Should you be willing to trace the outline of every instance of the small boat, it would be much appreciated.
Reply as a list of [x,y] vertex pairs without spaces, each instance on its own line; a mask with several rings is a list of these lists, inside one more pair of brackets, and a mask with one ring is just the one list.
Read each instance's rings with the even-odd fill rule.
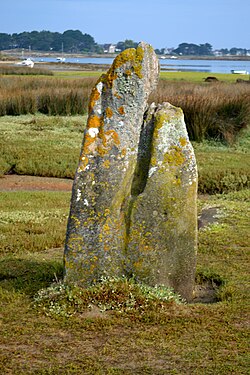
[[34,66],[34,61],[33,61],[29,58],[26,59],[22,61],[17,63],[16,65],[27,66],[33,68]]
[[56,58],[57,62],[65,62],[65,57],[58,57]]
[[231,73],[234,74],[240,74],[247,75],[250,73],[248,71],[244,70],[231,70]]

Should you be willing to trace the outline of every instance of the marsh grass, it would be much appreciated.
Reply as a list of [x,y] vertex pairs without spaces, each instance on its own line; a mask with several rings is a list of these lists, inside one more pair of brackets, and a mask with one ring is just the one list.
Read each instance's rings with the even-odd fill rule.
[[53,71],[48,69],[40,68],[37,67],[33,68],[22,66],[12,66],[0,64],[0,75],[25,75],[30,75],[34,76],[41,75],[53,76],[54,75]]
[[90,78],[88,77],[76,79],[63,79],[52,77],[41,77],[43,76],[34,77],[2,76],[0,83],[0,116],[9,115],[17,115],[40,112],[40,113],[52,115],[67,115],[84,114],[87,110],[88,100],[91,90],[96,79]]
[[162,102],[167,101],[183,110],[190,139],[193,141],[201,142],[207,139],[212,139],[222,141],[229,145],[234,143],[241,130],[250,124],[250,88],[248,85],[219,83],[213,84],[208,83],[196,84],[189,82],[171,82],[164,80],[160,80],[157,91],[152,94],[151,101],[158,102]]
[[86,117],[75,116],[73,117],[51,117],[39,115],[34,116],[6,117],[0,118],[0,135],[1,154],[0,161],[0,174],[12,173],[21,174],[56,177],[73,178],[78,161],[83,134],[83,130],[85,126]]
[[31,252],[39,252],[48,249],[62,247],[64,243],[67,218],[67,210],[69,206],[70,193],[64,192],[54,192],[50,194],[46,194],[46,192],[21,192],[7,193],[1,191],[0,198],[0,208],[1,212],[0,227],[0,256],[6,255]]
[[[230,83],[227,75],[221,75],[228,80],[224,82],[220,81],[216,84],[204,83],[202,77],[198,74],[193,74],[193,82],[181,80],[183,75],[169,73],[169,75],[160,75],[165,78],[160,79],[157,89],[151,96],[150,100],[159,103],[166,101],[183,109],[188,132],[191,140],[200,142],[206,139],[213,139],[222,141],[228,144],[234,143],[240,131],[248,125],[250,121],[250,85]],[[86,72],[75,77],[76,73],[64,72],[62,77],[42,77],[2,76],[0,84],[0,116],[8,115],[33,114],[38,112],[50,115],[67,115],[86,114],[88,107],[88,98],[97,78],[92,76],[85,76]]]
[[[1,300],[0,313],[1,322],[0,327],[1,339],[0,369],[3,374],[139,374],[221,374],[248,374],[248,339],[247,332],[249,291],[246,286],[249,280],[248,259],[249,234],[247,214],[250,202],[250,190],[209,197],[204,197],[199,202],[199,209],[206,207],[219,207],[221,214],[216,223],[205,228],[199,232],[199,243],[197,277],[199,283],[209,280],[217,285],[221,285],[218,296],[220,302],[211,304],[184,304],[172,299],[165,301],[161,290],[138,289],[138,285],[122,280],[105,280],[88,291],[77,288],[67,289],[60,281],[62,274],[62,259],[63,249],[50,249],[44,250],[31,247],[20,251],[19,244],[15,243],[15,253],[2,252],[0,263],[0,296]],[[24,194],[17,193],[6,193],[1,205],[1,212],[11,213],[13,218],[20,218],[20,208],[24,222],[41,210],[42,202],[44,211],[50,222],[55,221],[56,232],[48,227],[47,236],[52,238],[52,245],[61,226],[60,217],[68,212],[69,201],[63,193],[55,194],[51,192],[42,193],[38,192]],[[59,206],[62,214],[55,217]],[[21,230],[17,225],[14,236]],[[41,221],[39,214],[37,220]]]

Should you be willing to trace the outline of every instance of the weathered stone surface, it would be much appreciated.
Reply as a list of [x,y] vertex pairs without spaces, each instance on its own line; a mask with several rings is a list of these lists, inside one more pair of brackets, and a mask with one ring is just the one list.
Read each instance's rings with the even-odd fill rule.
[[195,272],[197,241],[197,211],[196,207],[197,185],[197,173],[195,157],[192,146],[188,138],[182,110],[164,102],[156,108],[153,103],[149,108],[142,133],[138,157],[138,163],[132,189],[132,195],[130,203],[130,212],[129,233],[127,249],[127,262],[128,272],[135,275],[137,279],[152,285],[161,284],[172,287],[186,299],[191,300],[192,296]]
[[65,282],[76,282],[85,286],[105,275],[111,276],[124,274],[126,263],[126,249],[128,225],[127,209],[136,162],[139,138],[148,96],[156,86],[158,78],[158,61],[152,47],[141,42],[137,49],[126,50],[117,57],[109,71],[99,79],[91,94],[89,105],[89,114],[87,126],[84,136],[80,159],[73,186],[70,212],[67,231],[65,251]]

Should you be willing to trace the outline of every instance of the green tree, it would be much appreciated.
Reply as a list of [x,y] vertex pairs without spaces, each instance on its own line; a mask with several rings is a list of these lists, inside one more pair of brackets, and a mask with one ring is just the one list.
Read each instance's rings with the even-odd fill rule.
[[204,43],[206,44],[200,44],[199,47],[199,53],[197,54],[202,55],[212,55],[212,45],[208,43]]
[[0,50],[3,50],[8,49],[12,47],[12,39],[10,34],[2,33],[0,33]]
[[122,51],[129,48],[137,48],[138,44],[139,43],[132,41],[134,40],[130,40],[126,39],[125,41],[119,41],[116,46],[116,48]]

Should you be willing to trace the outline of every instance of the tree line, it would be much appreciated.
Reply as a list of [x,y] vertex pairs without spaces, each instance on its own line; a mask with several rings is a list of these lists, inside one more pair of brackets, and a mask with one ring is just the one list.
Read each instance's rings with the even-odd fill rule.
[[[0,33],[0,50],[19,49],[26,49],[40,51],[50,51],[72,53],[104,53],[105,51],[109,51],[110,44],[102,45],[95,42],[94,38],[90,35],[77,30],[67,30],[62,33],[56,32],[44,31],[37,31],[16,33],[10,34],[4,33]],[[176,48],[164,48],[155,50],[157,54],[193,55],[214,55],[214,53],[212,45],[208,43],[202,44],[182,43]],[[127,39],[124,41],[120,41],[114,45],[115,49],[112,52],[119,52],[132,47],[136,48],[139,43]],[[230,49],[224,48],[218,51],[222,55],[247,55],[250,51],[246,49],[234,47]]]

